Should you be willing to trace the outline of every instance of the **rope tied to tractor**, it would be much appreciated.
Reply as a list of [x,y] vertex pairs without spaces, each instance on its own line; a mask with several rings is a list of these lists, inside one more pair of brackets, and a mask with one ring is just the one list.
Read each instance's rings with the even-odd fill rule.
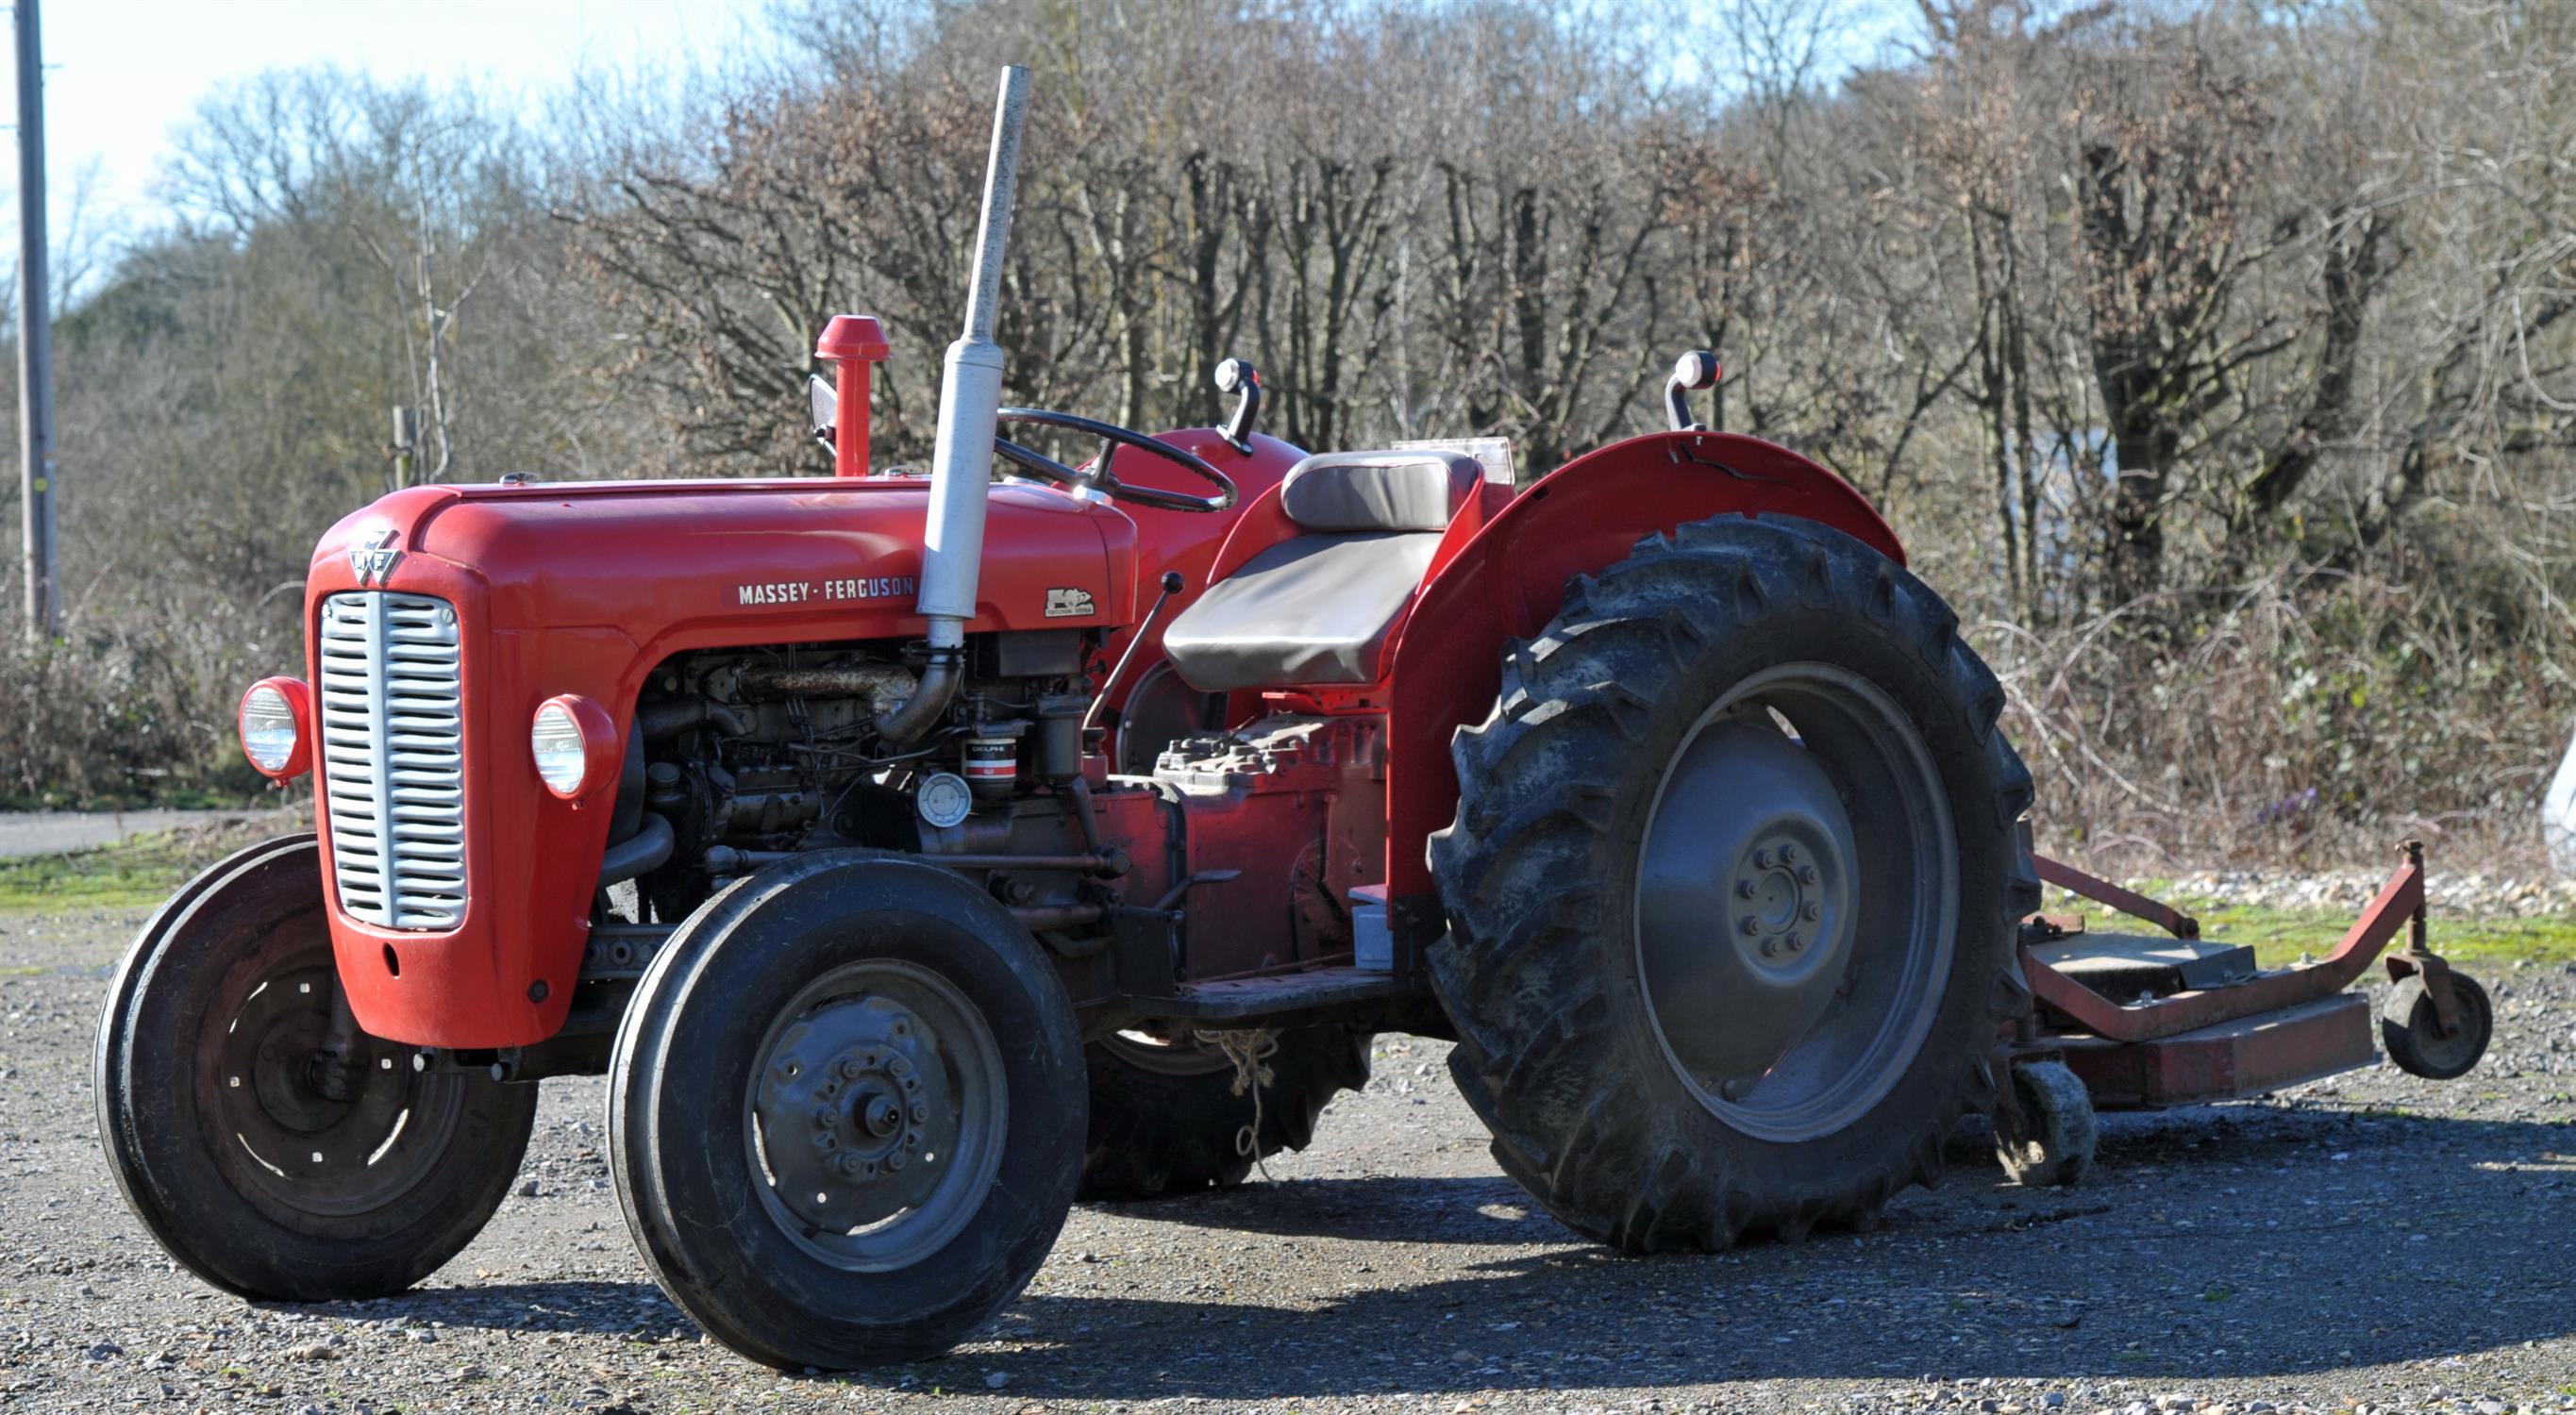
[[1249,1157],[1267,1182],[1278,1182],[1268,1171],[1260,1151],[1260,1134],[1263,1121],[1263,1090],[1275,1082],[1275,1073],[1268,1060],[1280,1050],[1279,1033],[1275,1028],[1222,1031],[1200,1030],[1193,1033],[1198,1042],[1217,1047],[1233,1064],[1236,1072],[1230,1093],[1239,1096],[1249,1093],[1253,1101],[1252,1122],[1240,1128],[1235,1138],[1236,1154]]

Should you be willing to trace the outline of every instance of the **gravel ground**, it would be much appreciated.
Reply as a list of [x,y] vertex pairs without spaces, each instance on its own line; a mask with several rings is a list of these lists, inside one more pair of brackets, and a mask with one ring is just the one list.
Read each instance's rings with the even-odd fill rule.
[[1076,1213],[1030,1292],[951,1358],[846,1377],[779,1377],[703,1341],[638,1268],[607,1180],[598,1082],[550,1082],[523,1186],[476,1244],[426,1286],[398,1300],[302,1309],[242,1303],[177,1272],[130,1217],[102,1167],[86,1066],[103,979],[139,916],[0,920],[0,1409],[338,1412],[452,1410],[1194,1411],[1732,1410],[2082,1412],[2576,1409],[2576,971],[2534,966],[2488,977],[2500,1014],[2497,1047],[2471,1079],[2438,1087],[2381,1067],[2261,1102],[2107,1120],[2099,1173],[2078,1189],[2037,1193],[2005,1187],[1973,1134],[1958,1138],[1945,1184],[1900,1197],[1877,1230],[1705,1257],[1622,1259],[1581,1241],[1532,1208],[1495,1169],[1431,1042],[1381,1038],[1372,1086],[1329,1110],[1317,1144],[1234,1194]]

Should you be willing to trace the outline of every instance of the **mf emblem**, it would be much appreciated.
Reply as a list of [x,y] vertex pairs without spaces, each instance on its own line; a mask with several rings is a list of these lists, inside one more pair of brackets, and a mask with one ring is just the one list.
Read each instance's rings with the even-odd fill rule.
[[394,547],[400,533],[396,529],[387,528],[347,554],[359,585],[363,587],[380,587],[402,557],[402,552]]
[[1088,591],[1078,588],[1052,588],[1047,591],[1044,613],[1047,618],[1092,616],[1095,612],[1094,598]]

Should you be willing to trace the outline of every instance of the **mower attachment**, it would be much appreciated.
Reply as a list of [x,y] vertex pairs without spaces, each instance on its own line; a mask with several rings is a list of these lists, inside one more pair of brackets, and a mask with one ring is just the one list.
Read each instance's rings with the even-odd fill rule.
[[2017,1056],[2057,1055],[2083,1080],[2098,1108],[2155,1108],[2252,1095],[2369,1064],[2374,1058],[2366,997],[2345,992],[2405,927],[2405,945],[2384,958],[2392,980],[2405,984],[2383,1016],[2383,1038],[2401,1067],[2429,1077],[2461,1075],[2482,1052],[2490,1025],[2483,993],[2427,948],[2422,846],[2407,841],[2404,861],[2325,959],[2269,971],[2256,970],[2250,948],[2205,942],[2191,916],[2053,860],[2034,857],[2041,879],[2164,930],[2169,938],[2085,934],[2079,924],[2043,917],[2025,925],[2022,946],[2024,974],[2039,1008],[2015,1049]]

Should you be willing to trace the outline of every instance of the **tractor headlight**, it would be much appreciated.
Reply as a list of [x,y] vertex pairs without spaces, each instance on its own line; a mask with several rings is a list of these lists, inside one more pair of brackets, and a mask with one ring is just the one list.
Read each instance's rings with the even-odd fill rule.
[[604,710],[579,695],[565,695],[547,700],[536,710],[531,729],[531,751],[538,773],[548,790],[560,798],[577,801],[615,776],[618,753],[617,731]]
[[281,783],[301,775],[311,763],[308,731],[310,695],[305,683],[293,678],[271,678],[258,681],[246,691],[239,706],[238,729],[244,753],[256,770]]

